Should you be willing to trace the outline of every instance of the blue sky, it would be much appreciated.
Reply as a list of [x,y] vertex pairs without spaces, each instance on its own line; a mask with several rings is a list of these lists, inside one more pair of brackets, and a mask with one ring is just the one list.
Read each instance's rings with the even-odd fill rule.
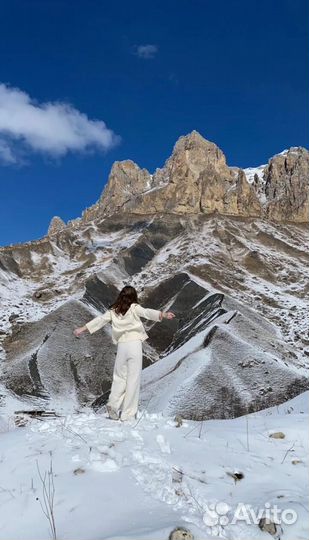
[[229,164],[244,167],[265,163],[274,154],[290,146],[308,146],[308,14],[308,0],[170,0],[150,2],[135,1],[3,0],[0,5],[0,89],[0,245],[29,241],[45,236],[51,217],[59,214],[65,221],[80,216],[83,209],[97,201],[104,187],[112,164],[115,160],[132,159],[151,172],[164,164],[178,137],[195,129],[222,148]]

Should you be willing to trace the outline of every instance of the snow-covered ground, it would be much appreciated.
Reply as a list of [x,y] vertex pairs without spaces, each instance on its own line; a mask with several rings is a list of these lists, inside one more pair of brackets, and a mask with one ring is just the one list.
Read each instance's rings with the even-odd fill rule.
[[[271,535],[260,530],[252,516],[277,509],[277,517],[282,520],[282,540],[307,540],[309,534],[307,465],[308,459],[308,391],[282,405],[231,420],[215,420],[200,422],[186,421],[178,428],[172,418],[140,411],[138,419],[131,424],[125,424],[107,419],[104,414],[85,409],[53,419],[31,420],[25,427],[15,427],[13,416],[0,416],[0,540],[43,540],[52,538],[48,520],[44,513],[43,482],[50,490],[57,538],[65,540],[130,539],[167,539],[170,532],[176,526],[186,526],[198,539],[209,539],[215,536],[236,540],[267,539]],[[268,436],[275,432],[283,432],[284,438],[278,439]],[[235,474],[244,478],[234,479]],[[52,473],[48,473],[52,462]]]

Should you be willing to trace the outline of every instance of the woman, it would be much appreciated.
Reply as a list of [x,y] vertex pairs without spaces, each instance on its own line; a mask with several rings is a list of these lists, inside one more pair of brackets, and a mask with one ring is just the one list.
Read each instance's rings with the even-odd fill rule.
[[92,334],[109,322],[112,324],[112,342],[118,345],[114,369],[112,386],[107,406],[107,410],[110,418],[125,421],[137,416],[142,364],[142,342],[148,337],[140,317],[159,322],[164,318],[171,319],[175,317],[174,313],[147,308],[143,308],[139,303],[135,288],[127,285],[120,292],[116,300],[105,313],[96,317],[81,327],[74,330],[74,334],[78,338],[86,329]]

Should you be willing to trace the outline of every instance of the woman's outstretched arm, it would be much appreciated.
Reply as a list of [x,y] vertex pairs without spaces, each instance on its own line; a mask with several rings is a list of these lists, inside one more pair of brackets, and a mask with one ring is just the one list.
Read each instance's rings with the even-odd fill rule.
[[95,332],[111,321],[111,314],[109,309],[105,313],[94,318],[88,322],[83,326],[75,329],[73,334],[77,337],[83,333],[84,331],[88,330],[90,334],[94,333]]
[[149,308],[145,308],[138,304],[135,304],[135,310],[139,317],[145,318],[151,320],[158,322],[158,321],[162,321],[163,318],[170,319],[174,318],[175,314],[171,312],[166,312]]

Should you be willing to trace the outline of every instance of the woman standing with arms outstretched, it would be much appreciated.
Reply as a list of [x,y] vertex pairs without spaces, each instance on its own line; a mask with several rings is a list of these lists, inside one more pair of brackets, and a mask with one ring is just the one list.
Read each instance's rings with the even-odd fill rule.
[[164,318],[171,319],[175,317],[174,313],[147,308],[143,308],[139,303],[135,288],[127,285],[120,292],[116,300],[105,313],[94,318],[81,327],[74,330],[74,336],[79,337],[86,329],[92,334],[110,322],[112,326],[112,342],[118,345],[113,375],[113,380],[110,394],[107,405],[108,414],[112,419],[125,421],[136,417],[138,406],[142,365],[142,342],[148,337],[140,317],[159,322]]

